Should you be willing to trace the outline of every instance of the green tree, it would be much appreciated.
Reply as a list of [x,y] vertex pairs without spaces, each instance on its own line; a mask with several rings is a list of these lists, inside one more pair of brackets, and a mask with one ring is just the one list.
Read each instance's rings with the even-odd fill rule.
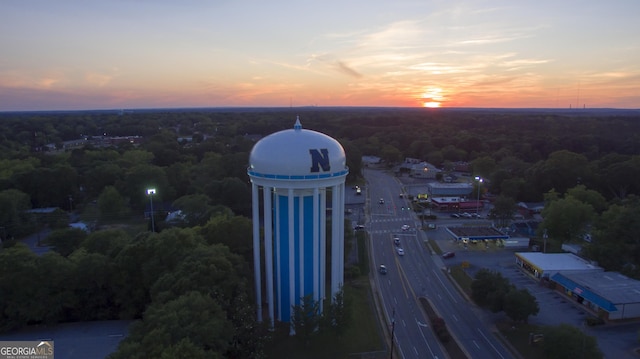
[[251,210],[251,190],[247,183],[238,178],[230,178],[228,177],[221,180],[211,181],[209,183],[205,188],[204,192],[212,200],[212,204],[223,205],[230,208],[235,214],[250,216]]
[[75,273],[76,275],[75,263],[55,252],[50,251],[37,258],[36,267],[36,271],[38,287],[38,293],[35,297],[41,299],[32,301],[40,304],[40,311],[34,318],[34,320],[49,325],[76,319],[68,314],[75,311],[78,306],[77,298],[75,292],[76,288]]
[[477,158],[471,162],[471,167],[473,173],[480,176],[484,178],[489,178],[490,175],[496,170],[497,166],[496,161],[492,158],[488,156]]
[[116,183],[116,187],[123,196],[129,198],[130,204],[133,208],[144,208],[149,201],[147,193],[147,189],[152,188],[156,188],[156,193],[154,196],[154,202],[158,203],[164,200],[173,198],[175,191],[169,184],[166,174],[163,168],[158,166],[146,164],[139,164],[127,170],[123,180]]
[[598,346],[596,338],[583,333],[579,328],[566,324],[561,324],[558,326],[547,327],[544,331],[544,349],[545,357],[551,359],[581,358],[590,359],[602,359],[603,355]]
[[0,250],[0,291],[0,332],[6,331],[23,327],[30,321],[35,320],[42,320],[38,316],[42,314],[41,308],[37,299],[38,290],[41,283],[36,282],[36,256],[25,244],[19,243],[11,247]]
[[341,334],[347,329],[350,323],[351,307],[350,301],[345,297],[345,293],[342,287],[341,290],[335,295],[334,300],[325,307],[321,324],[323,328],[331,328],[334,333]]
[[381,159],[385,161],[388,164],[392,164],[400,162],[402,159],[402,152],[396,148],[396,147],[389,144],[386,144],[382,146],[382,147],[380,155]]
[[603,163],[601,174],[602,187],[618,199],[623,199],[629,194],[638,194],[640,190],[640,186],[636,179],[640,177],[640,156],[637,155],[627,159],[616,161],[610,158],[614,156],[606,156],[599,161]]
[[514,288],[505,294],[504,301],[504,312],[513,320],[519,322],[519,321],[528,322],[528,317],[532,315],[536,315],[539,311],[538,303],[535,296],[531,295],[527,289],[523,289],[517,290]]
[[190,227],[204,225],[209,220],[213,210],[213,206],[210,205],[210,198],[203,194],[192,194],[190,195],[182,196],[173,202],[173,207],[181,211],[184,216],[184,225]]
[[490,211],[489,216],[495,219],[498,227],[505,227],[509,226],[514,217],[516,210],[516,203],[514,199],[510,197],[502,196],[498,196],[493,204],[493,207]]
[[98,253],[106,256],[112,259],[116,258],[120,252],[131,240],[130,236],[123,230],[119,229],[110,229],[108,230],[103,230],[91,233],[87,237],[81,244],[81,248],[83,248],[89,253]]
[[608,205],[605,197],[598,192],[592,189],[588,189],[583,185],[578,185],[568,190],[566,195],[584,203],[591,205],[596,212],[597,213],[601,213],[606,209]]
[[212,218],[201,228],[199,232],[205,239],[208,243],[212,244],[216,243],[226,245],[234,253],[241,255],[247,263],[251,263],[253,259],[252,225],[251,220],[243,216],[231,216],[223,214]]
[[118,190],[113,186],[106,186],[103,190],[98,199],[97,204],[100,212],[100,216],[103,221],[111,221],[115,219],[120,219],[128,216],[129,212],[125,199],[120,194]]
[[52,249],[64,257],[67,257],[76,250],[87,236],[87,234],[84,230],[75,228],[67,228],[61,229],[54,230],[47,236],[46,241],[53,247]]
[[545,206],[542,212],[543,220],[536,231],[541,238],[546,230],[548,237],[556,239],[563,243],[579,240],[583,238],[587,230],[587,225],[591,224],[595,218],[595,211],[591,205],[580,201],[569,196],[564,198],[553,201]]
[[317,334],[320,327],[321,318],[319,302],[314,300],[312,293],[301,298],[301,303],[298,305],[293,305],[293,315],[291,319],[291,324],[295,330],[296,336],[305,343],[309,342],[313,336]]
[[[154,303],[146,310],[143,321],[131,328],[129,336],[124,339],[118,351],[109,357],[113,359],[124,358],[140,358],[161,357],[167,348],[178,345],[187,346],[192,352],[201,353],[196,348],[204,350],[207,358],[224,358],[234,333],[234,329],[226,319],[222,309],[211,296],[196,291],[192,291],[166,303]],[[191,344],[185,344],[184,339],[188,339]]]
[[554,188],[561,193],[565,193],[567,189],[574,187],[578,183],[589,180],[592,176],[593,172],[587,159],[584,155],[567,150],[559,150],[550,154],[547,160],[536,163],[527,171],[527,177],[530,178],[537,189],[538,193],[542,193]]
[[0,208],[3,208],[0,212],[0,228],[1,226],[0,237],[4,240],[16,237],[20,237],[28,233],[32,225],[30,221],[30,218],[26,211],[32,208],[29,195],[17,189],[9,189],[7,190],[0,191]]
[[114,303],[114,285],[112,281],[112,275],[113,271],[112,264],[108,257],[98,253],[88,253],[83,249],[79,249],[68,257],[74,265],[74,270],[73,277],[75,286],[74,291],[78,305],[74,309],[74,320],[84,321],[93,320],[105,320],[115,318],[119,309]]
[[601,215],[592,232],[592,242],[587,244],[583,249],[585,255],[589,258],[598,262],[600,266],[612,271],[619,271],[633,278],[640,279],[640,270],[637,265],[640,261],[640,242],[637,235],[640,231],[640,198],[632,196],[617,204],[612,205]]
[[494,312],[498,312],[504,310],[504,298],[507,293],[515,287],[509,283],[508,279],[503,277],[501,273],[485,269],[480,269],[476,274],[471,284],[471,288],[472,292],[471,297],[479,306],[487,308]]

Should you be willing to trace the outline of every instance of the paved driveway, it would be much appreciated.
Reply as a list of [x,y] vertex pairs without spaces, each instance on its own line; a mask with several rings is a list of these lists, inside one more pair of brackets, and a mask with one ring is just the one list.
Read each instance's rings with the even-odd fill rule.
[[[530,317],[529,322],[533,324],[546,325],[570,324],[597,338],[599,347],[606,357],[611,359],[624,358],[637,358],[633,351],[640,346],[638,338],[640,331],[640,323],[613,324],[591,327],[585,325],[584,321],[587,315],[585,308],[563,296],[559,292],[543,286],[516,266],[514,253],[522,250],[515,250],[491,247],[485,248],[482,244],[470,245],[465,249],[462,244],[452,241],[451,236],[445,232],[444,225],[439,225],[439,229],[428,232],[430,239],[435,239],[442,251],[455,251],[456,255],[454,258],[442,260],[445,265],[454,265],[467,261],[470,265],[467,271],[473,273],[482,268],[498,271],[519,289],[524,288],[536,297],[539,304],[540,310],[537,316]],[[506,318],[502,312],[498,314],[487,314],[494,320]]]

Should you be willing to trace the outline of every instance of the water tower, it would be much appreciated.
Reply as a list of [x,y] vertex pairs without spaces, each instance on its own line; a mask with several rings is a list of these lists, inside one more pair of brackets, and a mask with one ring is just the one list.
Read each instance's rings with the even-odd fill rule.
[[[275,320],[289,323],[293,313],[292,306],[300,305],[304,296],[311,295],[314,301],[319,302],[322,312],[322,299],[327,298],[325,284],[330,277],[330,298],[334,299],[344,283],[344,211],[345,181],[348,171],[344,149],[336,140],[324,134],[302,128],[298,118],[293,128],[274,133],[257,142],[250,153],[248,174],[252,183],[253,239],[255,283],[258,321],[263,321],[263,294],[262,277],[265,281],[264,290],[269,322],[272,327]],[[327,278],[327,247],[329,243],[331,248],[330,259],[331,272]],[[262,274],[261,248],[264,247],[264,278]]]

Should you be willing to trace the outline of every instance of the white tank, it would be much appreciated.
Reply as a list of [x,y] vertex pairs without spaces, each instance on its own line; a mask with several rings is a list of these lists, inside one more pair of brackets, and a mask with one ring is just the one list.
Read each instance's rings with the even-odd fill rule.
[[[332,300],[341,288],[344,280],[344,202],[345,182],[348,171],[344,149],[337,140],[319,132],[303,129],[297,119],[294,128],[274,133],[258,141],[250,153],[248,173],[252,183],[254,270],[258,321],[262,321],[262,292],[266,292],[265,301],[269,307],[266,313],[272,327],[274,320],[290,322],[293,306],[301,304],[301,297],[310,296],[319,303],[321,312],[325,300]],[[328,239],[331,245],[331,270],[328,274],[326,266]],[[325,284],[330,277],[331,290],[326,294]],[[263,277],[261,259],[264,254],[264,287],[261,282]]]

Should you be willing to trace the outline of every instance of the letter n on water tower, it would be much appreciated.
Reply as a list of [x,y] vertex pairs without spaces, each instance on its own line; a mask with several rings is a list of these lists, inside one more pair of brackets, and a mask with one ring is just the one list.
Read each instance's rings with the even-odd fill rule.
[[312,166],[311,164],[310,172],[314,173],[319,171],[320,166],[324,172],[330,171],[330,163],[329,158],[328,151],[325,147],[325,149],[308,149],[311,156]]

